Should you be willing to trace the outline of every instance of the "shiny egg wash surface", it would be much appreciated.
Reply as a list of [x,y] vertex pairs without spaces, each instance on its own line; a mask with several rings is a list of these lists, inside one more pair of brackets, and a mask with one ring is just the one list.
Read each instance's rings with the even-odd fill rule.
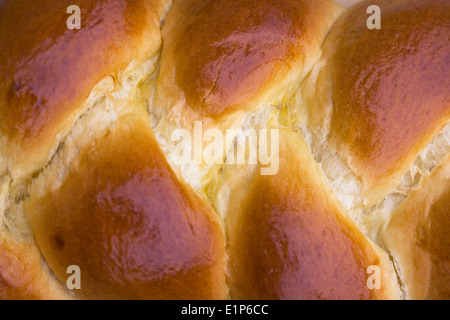
[[176,1],[173,9],[169,14],[163,29],[163,46],[160,81],[170,81],[166,79],[173,71],[174,77],[169,79],[178,85],[186,100],[187,106],[203,116],[215,118],[241,109],[250,101],[267,90],[267,86],[274,81],[282,81],[282,76],[289,72],[294,65],[299,68],[305,67],[298,65],[298,60],[305,62],[311,59],[306,54],[309,50],[313,51],[320,47],[320,40],[325,32],[326,19],[330,20],[335,6],[326,1],[297,1],[243,0],[239,1],[219,0]]
[[340,148],[351,154],[350,163],[361,176],[363,181],[376,184],[389,178],[398,180],[422,148],[437,134],[443,129],[450,119],[450,43],[449,38],[450,2],[446,1],[382,1],[378,3],[382,13],[382,25],[380,30],[367,29],[365,15],[361,14],[366,8],[363,3],[349,10],[330,37],[337,40],[330,46],[336,46],[336,51],[330,62],[332,73],[333,110],[329,135]]
[[[1,104],[0,113],[1,117],[0,128],[13,137],[20,135],[23,138],[39,137],[43,131],[52,129],[56,121],[70,113],[72,108],[85,99],[94,85],[108,74],[124,67],[131,56],[144,52],[153,41],[143,44],[138,40],[154,27],[147,19],[145,12],[153,5],[145,4],[125,0],[115,1],[111,3],[95,2],[88,0],[82,0],[77,4],[83,8],[83,28],[73,31],[59,27],[66,24],[67,15],[56,15],[55,12],[65,12],[67,7],[59,1],[46,1],[38,14],[24,8],[33,8],[33,1],[25,0],[5,7],[1,12],[1,24],[7,29],[13,17],[21,16],[23,20],[15,23],[21,36],[14,39],[12,43],[10,37],[5,34],[0,36],[1,43],[8,49],[0,53],[0,67],[5,78],[0,83],[0,97],[6,98],[6,104]],[[38,34],[29,29],[34,25],[41,25]],[[129,46],[128,54],[123,55],[123,47]],[[16,11],[24,12],[17,15]],[[60,16],[60,21],[54,20]]]
[[[380,257],[376,254],[371,245],[352,222],[345,217],[336,199],[330,193],[324,192],[326,183],[308,151],[306,144],[293,133],[280,133],[280,170],[276,175],[270,176],[254,175],[241,202],[231,205],[226,219],[229,239],[228,251],[230,263],[230,285],[232,298],[245,299],[383,299],[383,292],[368,289],[366,269],[371,265],[381,265]],[[235,193],[243,193],[241,189]]]
[[82,275],[80,295],[88,298],[115,299],[224,299],[227,294],[224,269],[225,245],[223,230],[208,202],[199,196],[189,187],[178,181],[159,148],[147,120],[139,116],[121,118],[116,127],[104,137],[84,149],[68,170],[59,188],[36,195],[32,194],[26,210],[38,244],[51,268],[62,281],[67,281],[66,267],[73,264],[80,267]]

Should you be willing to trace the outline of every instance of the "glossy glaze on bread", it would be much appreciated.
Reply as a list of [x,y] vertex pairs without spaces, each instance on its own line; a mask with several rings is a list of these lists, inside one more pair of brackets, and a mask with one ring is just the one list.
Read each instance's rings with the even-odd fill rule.
[[[389,0],[365,1],[337,1],[346,7],[329,0],[146,0],[78,1],[82,17],[81,30],[67,30],[65,1],[0,0],[0,46],[7,49],[0,51],[0,299],[449,299],[450,263],[448,252],[450,119],[449,67],[450,3],[444,0]],[[278,171],[271,175],[261,175],[261,163],[177,164],[172,155],[179,145],[172,135],[178,128],[192,134],[195,122],[224,133],[229,129],[239,129],[224,142],[225,153],[234,152],[235,140],[245,137],[245,130],[276,130]],[[381,7],[381,30],[367,29],[368,5]],[[81,289],[67,289],[67,268],[73,264],[81,269]],[[379,288],[368,284],[371,266],[380,270]]]

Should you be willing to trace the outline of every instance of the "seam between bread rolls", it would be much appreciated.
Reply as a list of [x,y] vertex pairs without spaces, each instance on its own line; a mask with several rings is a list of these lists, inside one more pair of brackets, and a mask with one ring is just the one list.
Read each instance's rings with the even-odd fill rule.
[[104,95],[106,91],[99,94],[93,94],[99,87],[103,86],[106,81],[110,81],[112,77],[108,76],[100,82],[91,92],[91,94],[86,103],[88,106],[77,112],[76,119],[64,131],[59,133],[55,145],[52,147],[45,163],[41,168],[22,180],[16,181],[11,177],[9,191],[4,212],[5,219],[9,221],[8,225],[10,229],[15,229],[14,220],[18,219],[22,216],[21,220],[26,221],[23,212],[19,214],[17,209],[12,208],[15,206],[20,206],[23,201],[28,197],[28,190],[34,181],[53,161],[60,151],[66,140],[71,134],[74,127],[75,127],[79,120],[93,108],[104,99]]
[[395,275],[401,295],[401,296],[403,300],[407,300],[408,296],[406,292],[405,284],[402,279],[401,273],[400,266],[390,251],[386,251],[387,253]]
[[365,208],[362,197],[361,181],[340,156],[329,144],[325,133],[316,135],[309,128],[308,121],[307,108],[303,107],[303,102],[299,93],[292,116],[298,123],[293,125],[293,130],[299,132],[305,139],[315,159],[320,165],[334,193],[346,209],[348,214],[363,232],[367,236],[380,246],[385,248],[383,241],[379,238],[379,233],[388,223],[392,214],[402,201],[406,199],[411,192],[419,187],[423,178],[430,175],[433,171],[445,158],[450,151],[450,124],[446,125],[421,151],[416,157],[412,165],[403,175],[398,185],[390,191],[384,199],[371,207]]
[[[113,103],[110,99],[125,99],[131,95],[131,98],[139,98],[137,82],[141,82],[153,73],[158,59],[158,55],[139,64],[135,61],[131,62],[125,70],[116,75],[110,74],[98,83],[91,91],[89,97],[77,113],[76,118],[68,128],[58,134],[57,143],[52,149],[44,166],[23,180],[16,182],[8,172],[0,179],[0,232],[6,232],[20,242],[25,241],[34,243],[34,237],[33,232],[25,216],[23,204],[29,196],[29,192],[35,183],[54,162],[60,157],[62,152],[67,154],[65,145],[77,146],[72,140],[90,130],[89,136],[102,131],[107,131],[109,127],[114,126],[114,122],[117,118],[117,113],[114,106],[107,105]],[[41,265],[45,268],[56,283],[60,282],[54,274],[41,254]],[[55,182],[62,181],[65,171],[69,167],[65,166],[58,170],[59,180],[55,178]],[[68,164],[75,158],[76,150],[71,150],[72,155],[65,159]],[[75,299],[75,294],[67,290],[65,286],[60,283],[63,290],[68,292]],[[91,120],[97,117],[102,117],[96,122]],[[52,186],[56,188],[60,185],[56,183]],[[84,141],[90,140],[85,137]]]
[[11,177],[7,174],[6,174],[1,178],[0,179],[0,228],[2,229],[7,226],[5,224],[6,222],[6,218],[5,216],[7,203],[11,181]]
[[25,216],[23,209],[23,201],[28,197],[28,193],[22,184],[19,195],[15,195],[10,192],[13,181],[10,175],[6,174],[0,181],[0,241],[13,241],[19,244],[23,243],[36,247],[39,251],[40,255],[40,259],[39,263],[42,270],[48,277],[46,285],[50,295],[51,299],[77,299],[76,295],[67,288],[56,276],[44,258],[34,240],[33,232]]
[[[139,64],[134,60],[130,63],[126,69],[119,74],[114,75],[110,73],[106,78],[99,82],[99,86],[105,81],[113,80],[113,87],[92,98],[88,99],[94,101],[79,115],[77,119],[71,126],[69,131],[61,140],[46,165],[36,172],[27,184],[27,190],[31,186],[36,179],[41,175],[46,168],[50,167],[55,159],[59,157],[61,152],[68,141],[85,135],[82,140],[87,141],[94,135],[104,131],[113,126],[119,114],[126,111],[120,109],[118,101],[127,99],[141,101],[138,83],[143,81],[156,71],[154,67],[159,56],[156,56]],[[76,155],[77,149],[66,159],[69,164]],[[85,126],[90,123],[94,129],[93,129],[86,134]],[[60,172],[62,180],[64,172]],[[97,122],[95,122],[96,117],[100,117]],[[55,188],[59,187],[56,184]]]

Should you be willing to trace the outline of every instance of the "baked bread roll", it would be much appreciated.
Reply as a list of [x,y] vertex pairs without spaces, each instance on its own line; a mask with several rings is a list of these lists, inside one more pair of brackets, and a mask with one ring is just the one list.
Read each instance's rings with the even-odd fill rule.
[[[445,0],[347,1],[315,0],[147,0],[79,1],[82,28],[71,30],[66,27],[67,6],[59,1],[8,0],[0,6],[0,44],[5,49],[0,54],[0,299],[449,299],[450,275],[447,228],[449,210],[450,120],[449,70],[450,4]],[[368,6],[376,4],[381,10],[381,29],[368,29]],[[79,287],[68,286],[73,265],[79,269]],[[213,145],[215,162],[203,161]],[[179,150],[188,150],[188,161],[179,161]]]
[[[195,121],[201,121],[203,131],[215,129],[225,132],[230,129],[239,129],[247,115],[263,103],[278,103],[293,92],[311,69],[320,54],[321,44],[329,28],[343,8],[329,1],[284,1],[277,3],[270,1],[230,1],[226,0],[208,1],[195,0],[191,1],[176,1],[169,12],[162,31],[163,44],[160,71],[157,78],[155,100],[150,104],[158,123],[156,132],[169,153],[175,146],[171,139],[174,129],[184,128],[193,134]],[[185,165],[183,172],[188,172],[183,176],[196,188],[205,187],[219,167],[205,165],[197,166]],[[234,136],[228,134],[224,149],[229,150]]]
[[414,190],[408,198],[395,211],[392,219],[384,232],[384,241],[392,256],[402,278],[403,289],[410,299],[450,299],[449,258],[450,240],[447,231],[449,227],[449,220],[448,216],[450,195],[450,162],[448,156],[434,172],[424,180],[420,189]]
[[448,124],[449,110],[449,97],[446,93],[449,83],[448,76],[440,71],[448,69],[448,56],[449,42],[437,41],[436,37],[443,39],[448,32],[448,3],[444,1],[406,1],[377,1],[381,11],[383,27],[379,30],[372,30],[366,27],[367,16],[360,14],[368,7],[366,2],[358,4],[347,12],[332,28],[324,46],[324,52],[304,90],[310,120],[309,125],[316,140],[326,139],[332,148],[336,149],[340,157],[349,165],[361,182],[363,203],[367,207],[372,206],[384,199],[389,192],[398,185],[404,173],[409,169],[420,152]]
[[[218,187],[218,202],[226,198],[223,194],[228,194],[229,203],[225,212],[220,212],[225,217],[228,233],[228,251],[230,273],[229,282],[232,297],[245,300],[270,299],[399,299],[399,294],[395,275],[387,254],[367,239],[344,212],[339,203],[330,190],[325,178],[309,150],[307,145],[297,133],[284,129],[280,129],[280,153],[279,172],[274,175],[261,175],[258,166],[252,169],[231,167],[229,172],[222,170],[222,176],[213,183],[220,186],[224,180],[224,187]],[[367,285],[367,271],[370,266],[379,266],[382,271],[380,290],[370,290]],[[224,208],[223,204],[217,203],[217,208]]]
[[[448,58],[450,43],[444,40],[449,34],[450,4],[445,1],[375,1],[382,13],[382,27],[378,31],[366,28],[366,17],[360,14],[368,8],[368,1],[357,4],[341,16],[331,29],[323,48],[324,52],[308,78],[302,85],[300,102],[296,117],[305,121],[302,130],[309,138],[311,148],[324,169],[338,197],[363,231],[391,254],[404,296],[413,299],[450,299],[448,290],[449,260],[445,243],[447,237],[441,231],[426,231],[438,221],[439,228],[444,227],[449,215],[448,197],[443,189],[440,199],[439,188],[446,188],[446,172],[435,168],[447,165],[450,141],[450,95],[447,90],[450,80],[445,74],[449,69]],[[430,211],[434,201],[441,203],[437,219]],[[416,250],[419,241],[434,244]],[[420,257],[427,257],[431,262],[425,263]],[[438,175],[431,181],[430,175]],[[394,212],[394,220],[388,224]],[[434,279],[437,271],[439,280]]]

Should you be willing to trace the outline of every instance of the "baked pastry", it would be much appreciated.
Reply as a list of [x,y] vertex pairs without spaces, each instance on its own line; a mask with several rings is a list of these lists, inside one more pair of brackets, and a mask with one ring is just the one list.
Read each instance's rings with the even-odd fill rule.
[[411,194],[396,210],[392,219],[383,233],[385,246],[390,250],[403,281],[406,295],[412,299],[449,299],[449,290],[449,239],[447,232],[449,226],[448,211],[450,195],[449,179],[450,169],[450,162],[448,156],[434,172],[425,178],[420,189],[414,190]]
[[[0,299],[449,299],[450,265],[448,250],[450,119],[449,69],[450,3],[444,0],[349,1],[313,0],[119,0],[107,1],[80,0],[81,29],[67,29],[67,5],[58,1],[8,0],[0,4],[0,43],[5,49],[0,54]],[[380,7],[381,29],[368,29],[369,5]],[[67,286],[74,266],[80,286]],[[180,161],[180,149],[188,155]]]

